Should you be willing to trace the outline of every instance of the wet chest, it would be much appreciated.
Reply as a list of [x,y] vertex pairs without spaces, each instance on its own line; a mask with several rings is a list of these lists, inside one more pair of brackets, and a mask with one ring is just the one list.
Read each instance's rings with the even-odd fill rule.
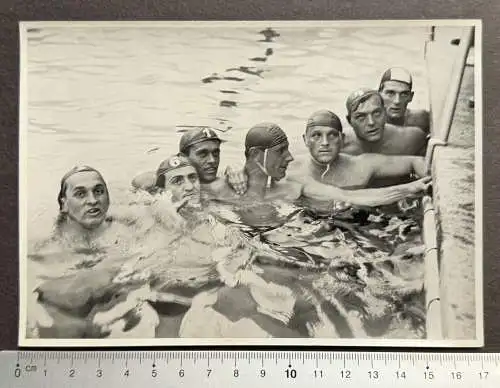
[[315,179],[325,184],[347,189],[355,189],[365,187],[367,186],[370,180],[370,175],[368,169],[362,168],[362,166],[352,166],[344,168],[325,170],[315,172]]

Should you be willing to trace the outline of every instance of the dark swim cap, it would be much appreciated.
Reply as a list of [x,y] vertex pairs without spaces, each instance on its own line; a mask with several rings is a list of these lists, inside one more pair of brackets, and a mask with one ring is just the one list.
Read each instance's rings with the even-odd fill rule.
[[179,144],[179,152],[186,153],[187,149],[193,145],[206,141],[214,140],[220,143],[224,142],[224,140],[220,139],[217,134],[212,128],[206,127],[198,127],[185,133],[181,138]]
[[61,180],[60,189],[57,199],[59,205],[59,209],[62,210],[62,206],[63,204],[62,200],[66,197],[67,181],[71,176],[77,173],[84,172],[94,172],[98,174],[98,175],[104,183],[107,192],[107,186],[104,179],[99,171],[89,166],[75,166],[64,175]]
[[328,110],[320,110],[315,112],[309,117],[307,122],[306,129],[307,130],[317,126],[324,126],[334,128],[341,132],[343,131],[342,125],[340,120],[338,116],[332,112]]
[[245,141],[245,148],[246,152],[253,147],[261,148],[265,149],[273,147],[286,141],[288,141],[287,137],[284,131],[277,125],[273,123],[261,123],[252,127],[247,133]]
[[383,104],[382,98],[377,90],[370,89],[366,88],[362,88],[357,90],[350,94],[346,102],[346,106],[348,114],[348,118],[351,114],[351,113],[357,109],[359,105],[365,101],[373,95],[377,95],[382,103]]
[[155,187],[165,188],[165,179],[164,174],[170,171],[184,167],[189,166],[194,167],[188,158],[180,154],[172,156],[165,160],[161,162],[156,172],[156,180]]

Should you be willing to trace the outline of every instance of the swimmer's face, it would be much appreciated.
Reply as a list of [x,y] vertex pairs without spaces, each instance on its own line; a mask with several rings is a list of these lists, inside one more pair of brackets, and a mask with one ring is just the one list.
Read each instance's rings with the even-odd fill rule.
[[211,183],[216,179],[220,160],[220,143],[216,140],[208,140],[192,145],[189,149],[187,155],[186,155],[195,167],[199,175],[199,179],[201,183]]
[[385,81],[380,93],[384,101],[387,115],[389,119],[400,119],[404,117],[407,109],[407,105],[411,102],[414,94],[411,90],[409,85],[405,83],[396,81]]
[[377,95],[372,95],[366,100],[359,104],[356,110],[353,111],[350,116],[349,121],[359,139],[369,142],[376,142],[382,139],[386,121],[386,115],[381,98]]
[[107,186],[98,173],[91,171],[85,171],[74,174],[66,180],[66,186],[65,195],[62,199],[62,206],[61,211],[67,214],[68,217],[87,229],[93,229],[98,227],[105,220],[110,201]]
[[[287,168],[290,162],[294,160],[289,150],[289,143],[285,141],[277,145],[268,149],[266,158],[265,167],[269,175],[276,180],[279,180],[285,177]],[[262,151],[261,156],[262,160],[261,163],[264,163],[263,158],[264,151]]]
[[200,182],[196,170],[191,166],[187,166],[169,171],[164,174],[165,180],[165,190],[172,192],[172,199],[174,202],[178,202],[186,200],[188,205],[197,206],[200,204]]
[[317,126],[307,129],[304,138],[304,142],[313,158],[320,163],[327,164],[336,159],[341,149],[343,141],[343,134],[338,129],[327,126]]

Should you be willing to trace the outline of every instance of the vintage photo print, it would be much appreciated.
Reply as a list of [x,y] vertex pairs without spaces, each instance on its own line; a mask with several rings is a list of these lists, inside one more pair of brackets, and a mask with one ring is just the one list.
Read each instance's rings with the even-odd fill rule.
[[481,22],[473,20],[380,21],[240,22],[20,22],[20,292],[19,346],[277,345],[475,347],[483,346],[482,269],[482,175]]

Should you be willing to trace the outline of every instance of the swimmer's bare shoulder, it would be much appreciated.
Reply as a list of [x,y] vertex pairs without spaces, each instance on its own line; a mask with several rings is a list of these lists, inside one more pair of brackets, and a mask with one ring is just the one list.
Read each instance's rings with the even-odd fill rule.
[[385,145],[385,153],[391,154],[410,155],[421,155],[422,152],[425,152],[425,148],[427,141],[427,135],[423,130],[418,127],[412,126],[400,126],[392,124],[386,124],[385,138],[386,136]]
[[409,150],[408,154],[415,155],[425,155],[428,134],[423,131],[420,127],[414,126],[406,127],[403,131],[406,135],[407,139],[407,143],[409,146]]
[[427,134],[430,132],[430,116],[429,111],[423,109],[419,110],[412,110],[408,111],[407,116],[405,123],[406,126],[415,127],[419,128]]
[[271,195],[266,196],[270,199],[276,198],[291,202],[298,200],[302,195],[304,183],[306,180],[300,178],[300,174],[291,174],[277,183],[272,191]]
[[302,157],[297,157],[294,161],[289,164],[287,171],[287,176],[295,175],[301,175],[305,173],[307,174],[309,169],[309,159],[306,157],[300,156]]
[[208,199],[218,199],[222,200],[227,199],[233,199],[239,196],[235,192],[230,186],[225,179],[221,178],[217,178],[216,180],[208,184],[202,184],[201,189],[204,196]]
[[363,151],[360,143],[356,136],[353,132],[346,132],[345,135],[343,144],[342,149],[342,153],[348,154],[351,155],[359,155],[363,153]]

